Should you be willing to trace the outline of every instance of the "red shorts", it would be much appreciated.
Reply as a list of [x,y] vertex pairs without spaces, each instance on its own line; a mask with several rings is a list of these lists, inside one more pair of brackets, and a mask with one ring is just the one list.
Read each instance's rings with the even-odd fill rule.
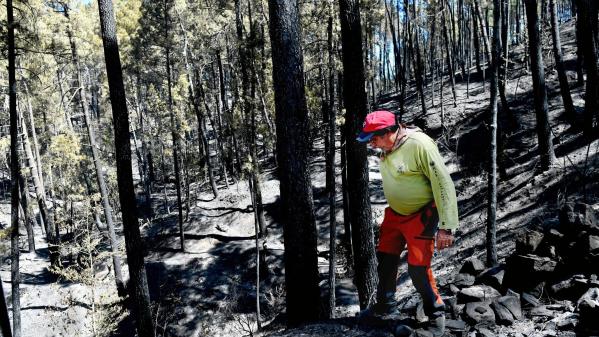
[[407,216],[401,215],[397,213],[388,206],[385,210],[385,214],[383,222],[380,227],[378,251],[390,254],[400,255],[407,245],[408,253],[408,264],[415,266],[430,266],[432,257],[434,252],[434,238],[438,225],[438,213],[434,202],[431,202],[415,213]]

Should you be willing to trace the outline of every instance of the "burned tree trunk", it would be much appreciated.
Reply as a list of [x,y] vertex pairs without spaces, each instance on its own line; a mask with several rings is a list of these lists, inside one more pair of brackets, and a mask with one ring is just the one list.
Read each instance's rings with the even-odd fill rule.
[[[112,208],[109,201],[108,192],[104,176],[104,172],[97,148],[98,148],[96,141],[95,130],[90,115],[85,85],[83,81],[83,71],[80,64],[75,40],[73,38],[72,30],[70,20],[67,28],[71,49],[72,63],[76,73],[75,78],[78,88],[78,92],[77,96],[79,100],[81,110],[83,114],[89,140],[93,163],[95,168],[97,181],[101,196],[104,214],[108,229],[110,238],[115,279],[117,289],[120,296],[124,296],[125,292],[125,287],[120,265],[120,258],[118,255],[118,244],[114,228],[114,224]],[[64,16],[69,20],[69,7],[63,3]]]
[[309,170],[309,124],[304,85],[303,58],[301,46],[298,6],[293,2],[282,0],[269,0],[270,26],[270,34],[272,46],[273,78],[275,97],[277,140],[277,158],[279,166],[283,224],[285,251],[284,256],[286,273],[285,273],[288,325],[294,325],[320,317],[320,299],[318,281],[316,230]]
[[333,17],[329,15],[327,30],[328,52],[328,99],[326,113],[328,114],[327,123],[327,137],[329,145],[328,150],[326,153],[327,169],[326,175],[328,184],[327,187],[329,195],[329,225],[330,229],[329,240],[329,293],[328,318],[334,318],[335,304],[335,289],[336,279],[335,275],[336,263],[336,214],[335,161],[335,76],[334,78],[335,70],[334,50],[333,41]]
[[533,80],[533,84],[534,102],[537,126],[536,125],[538,139],[540,160],[541,160],[541,166],[543,170],[548,170],[555,161],[555,157],[548,118],[548,108],[547,97],[544,74],[544,67],[542,55],[539,22],[537,5],[537,1],[531,0],[524,0],[528,24],[529,46],[531,61],[531,69]]
[[[15,50],[15,40],[13,11],[12,0],[7,0],[8,47],[9,99],[10,133],[10,165],[11,187],[11,274],[13,325],[13,335],[17,337],[21,337],[20,293],[19,289],[20,283],[19,260],[19,197],[19,189],[20,167],[18,150],[17,146],[18,140],[17,88],[15,66],[16,57]],[[3,292],[1,297],[5,298]]]
[[175,179],[175,184],[177,199],[178,219],[179,229],[180,247],[181,251],[185,252],[185,240],[183,222],[183,208],[181,194],[181,180],[179,156],[179,136],[176,131],[178,128],[175,122],[172,93],[171,67],[169,37],[169,25],[168,4],[169,0],[164,0],[164,20],[165,48],[167,80],[168,102],[168,106],[170,118],[171,137],[173,144],[173,155]]
[[20,206],[22,209],[23,218],[23,222],[27,232],[28,246],[28,252],[35,252],[35,239],[33,229],[33,225],[34,221],[29,213],[29,204],[28,187],[24,178],[21,170],[19,180],[19,184],[21,196],[21,201]]
[[586,137],[591,138],[593,134],[593,123],[594,115],[599,114],[599,76],[597,64],[597,49],[596,45],[597,35],[597,5],[595,1],[591,0],[577,0],[578,16],[578,20],[580,20],[580,27],[581,33],[578,42],[578,48],[582,51],[583,59],[583,63],[585,67],[587,76],[586,80],[585,105],[583,120],[583,132]]
[[116,24],[111,0],[98,0],[103,44],[113,117],[119,198],[121,206],[126,247],[130,278],[128,290],[132,300],[132,305],[135,318],[137,331],[140,337],[155,337],[155,330],[151,310],[143,252],[143,245],[140,234],[132,172],[129,121],[117,38],[116,33]]
[[551,22],[552,24],[551,31],[553,43],[553,49],[560,87],[560,91],[565,111],[564,115],[571,124],[575,119],[575,112],[566,73],[564,67],[563,58],[559,33],[559,25],[557,17],[557,12],[555,2],[555,0],[549,0],[549,4],[551,13]]
[[352,228],[352,239],[354,251],[354,265],[356,284],[358,288],[360,307],[364,308],[368,306],[376,288],[377,280],[375,251],[371,218],[371,208],[368,189],[368,167],[366,146],[355,139],[354,135],[358,134],[367,111],[367,103],[364,86],[364,70],[362,52],[362,42],[359,1],[355,0],[339,0],[343,52],[342,57],[344,73],[344,83],[343,96],[346,109],[345,124],[346,146],[347,179],[350,183],[346,185],[348,189],[350,220]]
[[501,50],[500,29],[501,11],[498,9],[501,5],[501,0],[494,0],[493,33],[492,56],[490,86],[490,99],[491,103],[490,110],[490,157],[488,175],[488,196],[486,248],[487,252],[487,266],[494,266],[498,264],[496,234],[496,218],[497,196],[497,154],[498,102],[499,63],[501,62]]

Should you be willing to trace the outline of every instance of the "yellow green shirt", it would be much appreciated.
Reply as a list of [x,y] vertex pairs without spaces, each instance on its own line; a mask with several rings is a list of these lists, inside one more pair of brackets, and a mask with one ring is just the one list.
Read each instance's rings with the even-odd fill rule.
[[380,168],[382,178],[384,194],[391,208],[398,213],[404,215],[413,214],[434,199],[439,215],[439,229],[454,229],[458,227],[458,221],[457,200],[454,185],[436,145],[434,141],[424,133],[419,131],[408,132],[408,136],[402,141],[400,146],[382,158]]

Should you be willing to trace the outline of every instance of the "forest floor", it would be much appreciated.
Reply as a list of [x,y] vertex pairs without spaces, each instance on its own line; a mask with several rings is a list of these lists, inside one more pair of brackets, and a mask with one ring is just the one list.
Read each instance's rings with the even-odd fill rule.
[[[147,249],[146,261],[149,285],[159,334],[165,336],[238,336],[255,335],[256,269],[254,217],[246,181],[239,181],[226,188],[221,180],[218,198],[214,198],[207,186],[191,186],[193,201],[185,222],[186,253],[180,251],[176,210],[166,214],[162,192],[152,195],[156,219],[142,227]],[[498,211],[498,249],[501,262],[515,248],[514,237],[529,226],[557,218],[559,206],[565,202],[586,199],[587,203],[599,205],[599,141],[585,142],[579,130],[566,124],[561,117],[563,111],[556,72],[548,68],[546,72],[551,123],[558,162],[551,170],[539,174],[531,78],[523,65],[527,56],[521,44],[513,50],[506,90],[508,101],[516,120],[503,134],[506,156],[501,159],[506,171],[499,182]],[[450,84],[446,79],[443,88],[443,119],[445,130],[441,128],[441,111],[438,88],[434,89],[434,107],[430,98],[431,86],[426,87],[428,115],[420,116],[421,109],[413,87],[409,92],[405,121],[419,120],[437,143],[455,182],[460,212],[460,228],[454,246],[437,254],[433,261],[433,269],[441,287],[449,282],[465,258],[474,256],[484,260],[485,250],[487,133],[485,124],[488,108],[489,86],[473,73],[469,82],[456,75],[456,106],[454,106]],[[36,226],[37,254],[23,254],[21,258],[21,300],[24,337],[100,335],[131,336],[131,320],[123,316],[122,304],[117,297],[109,264],[96,267],[94,281],[86,283],[58,278],[48,272],[47,249],[39,227]],[[261,182],[269,234],[264,242],[266,267],[261,269],[260,299],[265,336],[358,336],[376,334],[342,321],[327,321],[290,330],[283,330],[284,293],[282,228],[279,217],[279,187],[273,165],[264,161]],[[316,143],[311,164],[315,208],[319,238],[318,245],[321,288],[325,292],[328,269],[328,213],[322,144]],[[343,254],[339,251],[336,317],[352,317],[359,309],[356,292]],[[566,23],[561,32],[566,63],[576,110],[581,114],[584,107],[584,87],[575,86],[575,53],[573,24]],[[373,221],[380,224],[385,206],[376,155],[373,151],[369,159]],[[414,289],[407,275],[405,257],[401,262],[398,295],[403,304],[413,297]],[[0,275],[10,304],[10,259],[4,246]],[[544,335],[533,322],[524,320],[504,333],[508,335],[517,331],[529,336]],[[339,237],[344,233],[339,175],[337,181],[337,214]],[[381,98],[379,108],[398,111],[397,96],[392,94]],[[4,225],[10,222],[9,199],[0,203],[0,222]],[[554,62],[548,49],[544,54],[546,65]],[[169,207],[174,210],[175,193],[169,193]]]

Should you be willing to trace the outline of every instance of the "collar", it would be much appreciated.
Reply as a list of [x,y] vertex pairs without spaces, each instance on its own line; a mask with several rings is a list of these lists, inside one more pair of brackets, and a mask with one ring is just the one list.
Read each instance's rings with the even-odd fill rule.
[[423,131],[419,128],[414,126],[406,126],[402,125],[401,127],[405,130],[404,134],[400,137],[396,138],[396,139],[391,150],[386,152],[383,152],[380,159],[383,160],[389,155],[391,154],[401,147],[408,139],[413,133]]

